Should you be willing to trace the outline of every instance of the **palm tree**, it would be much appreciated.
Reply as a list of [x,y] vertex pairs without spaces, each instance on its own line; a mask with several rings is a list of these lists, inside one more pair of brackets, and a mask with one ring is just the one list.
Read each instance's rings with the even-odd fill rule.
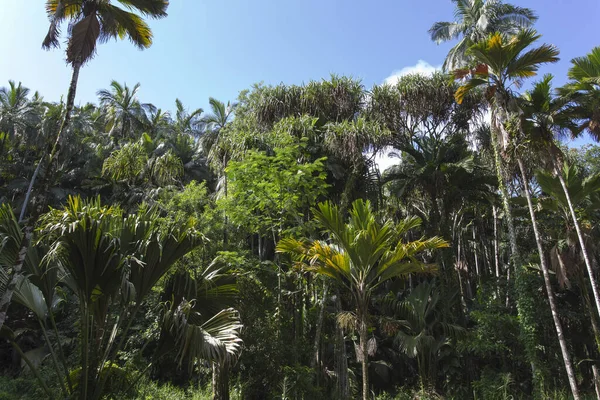
[[[125,216],[120,208],[102,206],[98,200],[84,201],[77,197],[70,197],[64,209],[54,209],[42,218],[42,239],[51,246],[47,258],[56,261],[68,274],[65,281],[78,298],[80,307],[81,358],[80,381],[78,387],[81,399],[100,399],[109,374],[103,372],[126,342],[131,325],[146,298],[156,284],[180,258],[201,244],[202,238],[193,227],[193,221],[162,221],[156,209],[141,206],[137,214]],[[110,309],[120,313],[121,317],[114,321],[112,327],[108,318]],[[112,331],[110,338],[105,335]]]
[[149,110],[148,120],[148,124],[147,128],[150,136],[154,141],[160,140],[170,136],[172,132],[172,128],[170,112],[160,109],[155,109]]
[[571,102],[566,110],[574,120],[579,122],[579,126],[572,130],[573,136],[578,136],[586,129],[596,141],[600,141],[600,47],[595,47],[590,53],[585,56],[575,58],[571,60],[572,66],[568,73],[570,80],[567,84],[559,89],[559,93]]
[[[61,25],[66,22],[69,24],[66,54],[67,58],[67,63],[71,65],[73,72],[67,95],[66,107],[63,121],[53,140],[54,143],[49,153],[42,156],[31,179],[25,201],[22,207],[20,220],[24,216],[33,187],[40,170],[46,163],[50,164],[58,152],[61,139],[69,124],[74,106],[78,80],[81,67],[91,60],[96,52],[96,46],[99,41],[128,37],[133,44],[140,49],[145,49],[150,47],[152,43],[152,32],[149,26],[139,15],[132,11],[127,11],[115,5],[113,0],[102,1],[92,0],[46,0],[46,10],[50,23],[48,32],[42,44],[43,49],[56,48],[60,47]],[[121,4],[130,10],[134,10],[146,17],[155,18],[162,18],[167,16],[168,0],[118,0]]]
[[468,148],[467,142],[461,134],[455,134],[441,139],[429,136],[418,137],[412,138],[412,144],[397,146],[402,152],[400,163],[391,167],[384,173],[383,182],[387,184],[392,194],[400,198],[406,198],[412,196],[416,190],[425,194],[430,203],[431,211],[423,210],[422,218],[427,219],[428,232],[432,233],[436,231],[448,236],[447,223],[451,213],[461,207],[465,199],[484,199],[492,187],[491,177],[486,173],[476,160],[474,154]]
[[392,317],[382,316],[382,329],[394,332],[394,342],[404,354],[417,360],[418,371],[421,379],[421,384],[427,387],[435,383],[439,354],[443,348],[449,345],[451,340],[456,339],[464,334],[465,329],[458,325],[443,321],[442,307],[451,303],[457,297],[455,293],[444,298],[432,282],[424,282],[415,287],[406,298],[400,301],[396,299],[393,293],[384,300],[383,308],[392,312]]
[[[531,29],[521,31],[511,38],[507,38],[499,33],[492,34],[485,40],[470,46],[468,53],[476,65],[474,69],[464,69],[455,71],[456,77],[466,79],[455,93],[457,101],[462,101],[464,95],[479,87],[486,87],[492,109],[492,122],[495,133],[493,143],[499,142],[505,155],[509,148],[516,149],[518,140],[524,137],[521,121],[521,113],[511,87],[520,84],[524,78],[535,76],[541,64],[558,61],[558,51],[554,46],[545,44],[539,47],[527,50],[527,48],[541,36]],[[515,156],[520,172],[536,243],[546,290],[565,367],[574,399],[580,399],[574,371],[564,335],[550,278],[550,274],[536,217],[525,167],[519,152],[515,150]],[[518,257],[518,252],[512,216],[502,172],[502,166],[498,150],[494,145],[499,184],[501,187],[513,255]],[[520,266],[516,264],[515,271],[519,270]]]
[[182,135],[187,135],[197,139],[200,137],[203,131],[203,122],[201,116],[204,110],[200,108],[189,112],[184,106],[180,99],[176,99],[176,111],[174,123],[174,129],[177,134]]
[[471,45],[487,38],[489,34],[496,32],[508,35],[515,35],[520,29],[528,28],[534,24],[538,18],[532,10],[505,3],[499,0],[452,0],[455,5],[455,20],[451,22],[437,22],[430,28],[429,33],[432,40],[438,43],[446,42],[451,40],[460,39],[459,43],[450,50],[444,62],[443,69],[450,71],[465,66],[468,62],[468,50]]
[[[149,48],[152,43],[152,31],[143,18],[133,12],[125,10],[113,4],[115,1],[79,0],[46,0],[46,9],[50,22],[49,31],[41,46],[45,49],[60,47],[60,25],[65,22],[69,23],[69,36],[67,42],[67,63],[72,66],[73,72],[67,95],[66,107],[63,121],[53,140],[53,144],[49,152],[44,152],[31,178],[21,210],[19,222],[23,220],[35,182],[40,171],[46,164],[50,165],[58,151],[61,138],[69,125],[74,104],[78,80],[81,67],[92,59],[95,54],[98,41],[128,37],[139,49]],[[118,0],[121,4],[131,10],[136,10],[144,16],[152,18],[162,18],[167,16],[166,10],[169,4],[168,0]],[[15,260],[12,274],[20,274],[31,236],[30,226],[23,234],[21,257]],[[7,311],[3,307],[8,307],[12,293],[8,292],[6,296],[7,302],[0,302],[0,328],[3,326],[4,320],[1,316]]]
[[597,312],[600,317],[600,296],[593,270],[592,263],[589,257],[584,237],[575,209],[578,202],[582,200],[579,192],[574,192],[575,199],[571,194],[563,173],[569,170],[567,166],[563,164],[563,153],[555,143],[555,137],[561,135],[564,130],[576,131],[579,127],[571,120],[572,114],[568,105],[565,110],[564,104],[567,98],[553,98],[551,83],[552,75],[545,75],[543,79],[535,84],[532,90],[525,92],[522,107],[524,114],[523,128],[535,145],[540,146],[540,154],[549,156],[548,162],[562,189],[561,199],[564,200],[575,228],[590,282]]
[[[180,363],[187,360],[190,370],[198,359],[205,359],[213,363],[213,400],[229,400],[229,368],[241,349],[240,331],[242,327],[238,313],[232,306],[238,293],[235,273],[230,272],[226,257],[218,256],[209,264],[192,273],[188,270],[180,269],[168,279],[161,298],[170,306],[163,315],[163,329],[161,333],[160,346],[156,353],[167,354],[175,349]],[[222,352],[206,352],[207,348],[203,343],[207,340],[212,340],[221,346]],[[182,334],[185,330],[202,332],[202,335],[193,336]],[[185,316],[186,320],[177,320],[177,313],[181,317]],[[185,315],[176,309],[187,309]],[[216,321],[222,321],[218,326],[213,323]],[[212,330],[207,330],[212,323]],[[186,326],[182,331],[181,326]]]
[[[24,133],[26,129],[35,123],[35,118],[38,113],[37,102],[29,99],[30,90],[19,83],[18,85],[13,81],[9,81],[9,86],[0,88],[0,132],[4,132],[8,133],[8,137],[3,140],[12,139]],[[3,151],[3,142],[0,146],[0,151]]]
[[357,356],[362,365],[362,400],[369,399],[368,368],[368,328],[370,316],[369,311],[371,297],[376,288],[388,280],[399,277],[405,277],[411,273],[425,272],[427,269],[425,264],[417,258],[420,253],[448,246],[446,242],[437,237],[409,242],[404,242],[402,238],[409,231],[419,226],[421,221],[417,218],[409,218],[396,225],[390,221],[380,222],[371,208],[370,202],[359,199],[352,203],[348,223],[343,222],[344,216],[338,207],[328,202],[319,204],[318,209],[314,210],[316,220],[330,236],[330,243],[317,240],[298,240],[290,238],[281,240],[277,246],[277,251],[291,254],[308,263],[307,270],[331,278],[339,285],[351,294],[356,308],[355,313],[360,341],[360,350]]
[[137,93],[140,87],[139,83],[135,84],[133,88],[129,88],[126,84],[121,84],[113,80],[110,85],[110,90],[103,89],[98,91],[97,94],[100,100],[100,105],[103,109],[105,113],[107,126],[110,135],[114,137],[116,143],[117,137],[124,141],[127,137],[135,139],[134,134],[141,128],[147,125],[148,119],[145,111],[153,109],[153,105],[140,103],[137,97]]

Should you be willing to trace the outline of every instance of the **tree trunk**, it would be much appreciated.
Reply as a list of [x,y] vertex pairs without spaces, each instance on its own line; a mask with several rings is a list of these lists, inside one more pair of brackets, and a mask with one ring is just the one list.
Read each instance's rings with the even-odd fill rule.
[[317,378],[320,374],[320,350],[320,341],[326,303],[327,296],[328,292],[328,287],[326,282],[324,280],[323,285],[323,296],[321,301],[321,305],[320,309],[315,330],[315,338],[313,346],[313,358],[311,364],[311,368],[315,369],[315,373],[317,374]]
[[497,214],[497,210],[495,206],[495,205],[492,206],[494,223],[493,225],[494,231],[494,254],[495,272],[496,278],[500,278],[499,256],[498,236],[497,221],[498,221]]
[[[15,285],[21,272],[30,243],[34,222],[32,219],[26,229],[21,244],[21,249],[13,267],[8,287],[4,294],[0,300],[0,330],[6,319],[6,314],[11,301]],[[50,167],[54,158],[58,151],[60,140],[70,121],[71,113],[74,106],[74,102],[81,63],[75,63],[73,66],[73,72],[67,98],[65,117],[57,135],[52,149],[48,158],[48,169],[45,174],[50,176]],[[46,153],[44,153],[37,166],[31,179],[19,217],[19,222],[23,221],[35,182],[42,167],[46,160]]]
[[564,337],[562,326],[559,318],[554,294],[550,279],[549,269],[547,265],[541,237],[538,228],[526,174],[524,166],[521,158],[517,158],[517,162],[520,170],[523,182],[524,190],[528,205],[532,225],[540,259],[540,263],[549,302],[561,351],[567,374],[572,393],[575,400],[580,399],[575,375],[570,356],[568,352],[566,341]]
[[[537,345],[535,335],[535,331],[536,317],[533,312],[535,307],[529,293],[525,292],[525,277],[522,270],[522,261],[517,243],[517,238],[512,211],[509,201],[509,194],[505,183],[502,162],[496,138],[497,134],[492,134],[492,144],[497,178],[501,196],[505,216],[504,217],[508,229],[510,249],[509,266],[507,273],[506,307],[509,307],[510,282],[513,278],[516,291],[516,298],[517,312],[520,322],[519,324],[521,337],[526,353],[526,357],[532,367],[532,372],[534,380],[536,379],[536,365],[538,361],[537,352]],[[494,116],[492,116],[493,125],[493,129],[502,131],[499,127]],[[514,269],[514,276],[511,278],[510,264]]]
[[478,284],[481,278],[481,272],[479,266],[478,256],[477,251],[476,235],[474,222],[473,220],[472,231],[473,243],[473,247],[475,266],[476,273]]
[[567,202],[576,230],[579,242],[590,281],[591,286],[597,312],[600,317],[600,296],[598,292],[596,281],[593,271],[591,262],[588,255],[582,231],[575,212],[567,186],[562,173],[555,164],[554,168],[563,189]]
[[366,316],[364,312],[361,312],[359,331],[360,341],[361,362],[362,370],[362,400],[369,400],[369,391],[368,368],[368,334]]
[[[72,110],[73,110],[79,75],[81,65],[80,61],[73,64],[73,72],[67,96],[65,115],[64,119],[56,136],[52,149],[48,158],[48,170],[45,175],[51,175],[50,171],[50,167],[54,158],[58,152],[60,141],[70,122]],[[20,214],[19,221],[23,220],[34,185],[40,170],[46,160],[46,153],[44,153],[38,164],[30,182]]]
[[600,399],[600,374],[599,374],[597,366],[594,364],[593,363],[592,367],[594,383],[595,391],[598,399]]
[[[348,370],[345,339],[343,328],[337,323],[335,324],[336,330],[336,347],[335,366],[337,378],[337,388],[338,398],[341,400],[346,400],[350,399],[349,387]],[[342,312],[342,308],[339,289],[336,292],[336,313]]]
[[227,361],[216,361],[212,363],[212,384],[213,400],[229,400],[229,366]]

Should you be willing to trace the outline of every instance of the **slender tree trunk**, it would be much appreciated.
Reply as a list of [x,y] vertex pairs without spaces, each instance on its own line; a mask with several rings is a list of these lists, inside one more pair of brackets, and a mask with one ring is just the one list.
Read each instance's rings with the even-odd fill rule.
[[494,222],[493,226],[494,236],[494,255],[495,271],[496,279],[500,277],[499,255],[498,236],[498,225],[497,210],[494,204],[493,207],[493,218]]
[[359,325],[360,347],[361,356],[362,376],[362,400],[368,400],[369,398],[368,359],[368,342],[367,317],[364,312],[361,312],[360,320]]
[[[73,69],[72,76],[67,96],[67,101],[64,119],[61,125],[48,158],[48,170],[45,175],[50,175],[50,166],[59,149],[59,143],[70,122],[72,110],[73,110],[76,93],[79,74],[81,67],[81,63],[77,62],[73,64]],[[20,214],[19,221],[22,221],[25,215],[29,200],[32,193],[35,182],[41,168],[46,161],[46,153],[44,153],[38,164],[30,182]]]
[[549,269],[547,265],[541,237],[538,228],[530,192],[527,178],[522,160],[517,157],[517,162],[520,170],[523,182],[524,190],[528,205],[532,225],[540,259],[540,263],[548,298],[563,359],[572,393],[575,400],[579,400],[580,398],[574,371],[564,335],[561,322],[558,316],[558,311],[554,294],[550,279]]
[[318,378],[319,374],[320,376],[319,370],[320,372],[320,341],[326,303],[328,292],[328,285],[324,280],[323,285],[323,295],[321,301],[320,309],[315,330],[315,338],[313,346],[313,358],[311,364],[311,368],[315,369]]
[[563,175],[556,165],[555,162],[554,171],[558,177],[564,192],[571,215],[575,227],[588,274],[597,312],[600,317],[600,294],[599,294],[591,262],[588,255],[582,231],[567,187]]
[[473,223],[472,227],[473,247],[475,266],[475,268],[477,277],[477,281],[479,281],[481,277],[480,274],[481,272],[479,267],[479,263],[478,259],[476,237],[475,226]]
[[[335,366],[337,378],[337,386],[338,398],[341,400],[346,400],[350,399],[349,387],[348,370],[345,337],[343,329],[337,322],[336,325],[336,349]],[[342,307],[339,289],[336,289],[336,300],[335,305],[337,314],[342,311]]]
[[229,364],[225,361],[216,361],[212,363],[212,384],[213,400],[229,400]]
[[598,399],[600,399],[600,375],[598,371],[598,367],[594,364],[593,363],[592,368],[594,383],[595,391]]
[[461,238],[460,233],[458,233],[457,246],[457,256],[455,266],[456,264],[456,269],[459,285],[459,289],[463,314],[466,319],[467,315],[467,306],[465,298],[465,292],[461,274]]
[[[228,196],[228,184],[227,175],[225,170],[227,165],[227,159],[225,154],[222,161],[223,165],[222,170],[223,178],[224,192],[224,196],[226,200]],[[224,220],[223,229],[223,242],[224,246],[228,246],[228,218],[224,210],[224,217],[223,215]]]
[[[503,166],[496,138],[497,134],[492,134],[492,144],[497,178],[503,205],[504,213],[504,217],[508,231],[510,252],[509,263],[514,269],[514,277],[511,277],[510,265],[507,271],[507,283],[506,306],[509,307],[510,282],[513,278],[516,291],[516,299],[517,311],[520,322],[520,329],[521,339],[524,345],[527,359],[530,363],[534,380],[536,380],[536,365],[538,361],[536,345],[535,330],[535,315],[532,313],[535,308],[529,293],[524,291],[525,279],[524,273],[521,269],[523,264],[517,243],[517,238],[512,211],[509,200],[509,196],[504,177]],[[498,123],[492,115],[493,127],[496,132],[499,130],[502,135],[503,130],[498,127]]]

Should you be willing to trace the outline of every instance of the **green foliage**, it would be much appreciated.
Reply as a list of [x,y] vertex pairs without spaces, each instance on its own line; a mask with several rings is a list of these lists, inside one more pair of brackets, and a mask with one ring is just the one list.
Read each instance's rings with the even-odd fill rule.
[[224,209],[233,224],[240,226],[249,232],[257,232],[266,236],[280,237],[289,234],[301,234],[307,221],[307,211],[325,192],[327,186],[323,169],[323,158],[312,162],[299,162],[303,156],[303,147],[298,145],[275,149],[274,155],[251,151],[246,154],[244,161],[230,163],[227,169],[228,184],[227,195],[218,200],[217,204]]
[[[139,86],[114,82],[98,92],[99,103],[75,106],[76,78],[65,101],[50,102],[13,80],[0,90],[0,329],[0,399],[50,398],[208,399],[228,390],[232,399],[323,399],[359,396],[361,379],[364,399],[567,399],[569,395],[563,360],[572,359],[578,386],[588,396],[594,393],[592,366],[598,365],[598,327],[581,255],[589,254],[592,277],[599,262],[599,156],[597,145],[570,151],[556,141],[566,133],[577,136],[586,131],[599,139],[600,47],[572,60],[568,83],[554,92],[549,74],[520,94],[523,80],[535,75],[542,64],[557,61],[558,50],[550,45],[532,46],[540,37],[531,27],[538,17],[531,10],[494,0],[455,0],[455,21],[434,23],[429,33],[436,42],[459,39],[443,65],[454,74],[409,75],[368,90],[358,79],[337,75],[300,85],[257,85],[241,92],[237,103],[210,98],[208,113],[175,100],[172,113],[141,101]],[[65,1],[45,1],[50,24],[44,48],[60,45],[60,25],[68,24],[66,56],[75,76],[105,39],[129,37],[140,49],[151,45],[151,31],[144,19],[165,17],[167,0]],[[561,168],[584,238],[580,244],[554,167]],[[539,251],[520,195],[527,181],[531,182]],[[383,174],[375,164],[383,151],[397,155],[397,164]],[[566,347],[562,354],[548,305],[553,299]],[[26,227],[34,232],[21,269],[16,264]],[[34,190],[20,223],[15,213],[23,203],[31,182]],[[542,280],[543,256],[551,258],[552,273]],[[514,160],[526,161],[523,174],[516,174]],[[481,122],[489,110],[492,123]]]

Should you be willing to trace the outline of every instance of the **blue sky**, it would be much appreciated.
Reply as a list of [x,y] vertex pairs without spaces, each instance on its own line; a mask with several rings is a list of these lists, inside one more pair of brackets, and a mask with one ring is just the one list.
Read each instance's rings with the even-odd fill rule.
[[[225,101],[235,99],[240,91],[259,81],[271,84],[298,83],[328,77],[330,73],[345,74],[360,78],[367,87],[380,83],[398,71],[406,71],[417,65],[425,68],[441,64],[450,45],[437,45],[429,40],[427,30],[434,21],[453,19],[453,5],[450,0],[373,0],[369,1],[299,0],[210,1],[200,0],[172,0],[167,19],[150,22],[155,36],[154,45],[148,50],[138,51],[127,41],[107,43],[99,46],[97,56],[81,72],[77,97],[78,104],[96,100],[96,91],[109,85],[112,79],[130,84],[141,83],[140,99],[166,109],[172,109],[175,98],[180,98],[188,108],[206,107],[209,95]],[[47,100],[56,100],[65,95],[71,71],[65,64],[63,50],[43,51],[40,46],[48,25],[42,0],[4,0],[0,21],[0,87],[12,79],[40,92]],[[585,54],[600,43],[596,22],[600,16],[600,0],[513,0],[513,4],[534,9],[540,18],[536,27],[543,36],[542,40],[557,46],[561,49],[561,62],[544,68],[541,73],[550,72],[556,75],[555,84],[561,84],[565,81],[570,59]]]

